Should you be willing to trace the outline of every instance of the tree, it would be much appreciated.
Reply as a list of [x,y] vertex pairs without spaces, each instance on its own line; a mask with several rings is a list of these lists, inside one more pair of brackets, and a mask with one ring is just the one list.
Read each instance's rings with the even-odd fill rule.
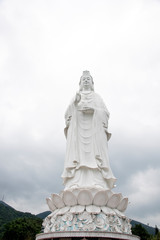
[[150,237],[149,233],[148,233],[144,227],[143,228],[141,224],[137,224],[133,227],[132,228],[132,234],[139,236],[141,239],[142,240],[148,240]]
[[4,233],[2,239],[3,240],[33,240],[35,239],[35,235],[40,232],[42,223],[42,220],[38,218],[28,218],[24,217],[26,218],[19,218],[10,222],[11,223],[6,224],[5,227]]
[[155,235],[158,235],[159,231],[159,230],[156,224],[155,227]]

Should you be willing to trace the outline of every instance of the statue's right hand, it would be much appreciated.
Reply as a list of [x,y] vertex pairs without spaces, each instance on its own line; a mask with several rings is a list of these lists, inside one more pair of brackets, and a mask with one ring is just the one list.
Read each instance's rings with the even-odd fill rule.
[[79,92],[77,92],[75,98],[75,102],[74,100],[75,104],[78,104],[80,102],[81,98],[81,96]]

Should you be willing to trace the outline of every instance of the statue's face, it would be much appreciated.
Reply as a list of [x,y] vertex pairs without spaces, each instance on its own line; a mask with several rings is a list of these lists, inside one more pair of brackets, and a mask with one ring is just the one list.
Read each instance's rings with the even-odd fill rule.
[[81,84],[83,87],[84,88],[92,88],[92,83],[93,85],[92,80],[93,79],[89,76],[83,76],[81,79]]

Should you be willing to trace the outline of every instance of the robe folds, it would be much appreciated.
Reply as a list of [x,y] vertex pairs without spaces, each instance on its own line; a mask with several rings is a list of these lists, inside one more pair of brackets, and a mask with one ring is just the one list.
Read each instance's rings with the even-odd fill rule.
[[116,180],[114,176],[110,167],[109,161],[108,150],[108,141],[112,135],[108,131],[108,125],[109,113],[103,101],[100,96],[93,91],[80,91],[81,99],[79,103],[75,104],[74,100],[72,101],[67,110],[65,116],[66,123],[65,134],[67,139],[66,152],[66,156],[64,166],[64,170],[62,176],[65,187],[65,189],[76,188],[95,188],[93,187],[99,188],[112,189]]

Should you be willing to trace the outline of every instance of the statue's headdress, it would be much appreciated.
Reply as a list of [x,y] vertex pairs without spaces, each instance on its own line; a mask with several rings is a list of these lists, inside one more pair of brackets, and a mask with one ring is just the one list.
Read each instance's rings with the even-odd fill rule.
[[86,75],[84,76],[89,75],[90,77],[90,72],[88,70],[84,70],[86,71],[83,71],[83,76]]

